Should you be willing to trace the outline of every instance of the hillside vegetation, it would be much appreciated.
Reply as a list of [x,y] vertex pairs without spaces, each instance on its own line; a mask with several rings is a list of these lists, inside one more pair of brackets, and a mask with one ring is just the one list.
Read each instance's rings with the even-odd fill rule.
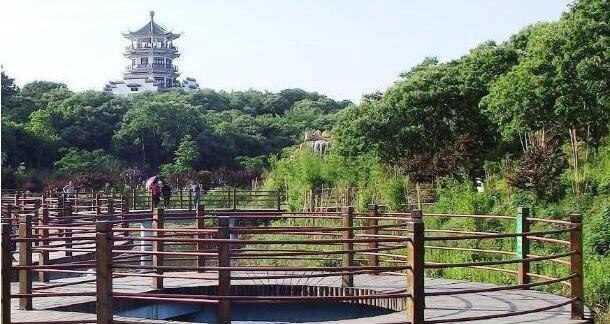
[[2,178],[3,188],[22,188],[27,182],[34,192],[65,181],[68,176],[79,175],[77,183],[87,186],[100,186],[108,182],[122,185],[122,178],[140,178],[151,175],[160,170],[167,175],[203,170],[214,173],[225,182],[247,182],[261,172],[266,155],[280,152],[283,148],[301,142],[305,129],[329,129],[336,121],[336,113],[350,103],[346,101],[338,102],[319,94],[296,89],[288,89],[275,93],[251,90],[230,92],[203,89],[188,93],[177,91],[123,97],[97,91],[72,92],[63,84],[45,81],[38,81],[27,84],[20,90],[3,71],[2,76]]
[[[364,96],[362,102],[340,111],[337,124],[333,128],[333,150],[328,155],[321,156],[295,148],[272,160],[265,183],[268,188],[287,190],[290,207],[297,209],[304,206],[304,193],[324,187],[354,187],[358,189],[358,208],[362,210],[370,203],[380,203],[393,210],[407,207],[408,190],[416,183],[431,183],[436,189],[436,202],[424,208],[433,212],[514,215],[518,206],[528,206],[536,217],[566,219],[570,213],[582,213],[585,225],[585,279],[587,303],[603,318],[610,302],[610,142],[608,135],[610,113],[610,2],[602,0],[575,1],[559,21],[528,26],[502,43],[484,42],[456,60],[441,62],[435,58],[428,58],[402,75],[387,91]],[[445,226],[478,231],[513,231],[506,225],[482,222],[472,223],[456,221],[451,223],[426,223],[430,226]],[[474,271],[457,270],[444,272],[443,276],[505,283],[505,276],[484,276]],[[448,263],[462,256],[433,253],[428,256]],[[478,193],[474,185],[478,177],[484,182],[484,192]],[[558,275],[555,268],[544,266],[537,272]]]

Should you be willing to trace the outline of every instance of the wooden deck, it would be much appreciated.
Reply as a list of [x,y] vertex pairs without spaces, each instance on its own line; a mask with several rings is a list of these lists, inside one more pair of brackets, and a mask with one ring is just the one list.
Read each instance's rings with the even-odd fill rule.
[[[115,302],[104,304],[97,316],[118,322],[143,323],[161,323],[172,318],[195,320],[189,314],[199,312],[201,304],[209,305],[201,315],[208,316],[211,308],[215,314],[211,318],[228,324],[233,316],[233,323],[403,323],[408,320],[414,323],[439,323],[475,320],[480,323],[579,323],[569,320],[570,316],[582,318],[582,226],[580,215],[571,215],[569,221],[553,220],[555,227],[546,231],[525,233],[481,233],[465,232],[460,239],[455,235],[426,237],[421,211],[382,214],[376,206],[368,213],[355,213],[351,206],[341,213],[316,213],[315,217],[326,220],[328,224],[309,227],[307,223],[296,222],[291,226],[251,228],[247,224],[231,230],[230,217],[277,219],[313,217],[298,213],[266,214],[260,211],[230,210],[205,213],[202,207],[193,215],[193,210],[162,210],[113,213],[113,203],[108,204],[108,213],[96,214],[104,208],[95,196],[96,215],[74,214],[70,205],[64,209],[70,219],[79,219],[85,226],[66,228],[49,225],[44,206],[36,209],[43,225],[29,223],[30,209],[25,208],[25,221],[20,215],[19,242],[33,242],[32,228],[73,231],[73,244],[43,234],[39,242],[60,242],[36,249],[23,261],[21,276],[23,296],[33,296],[33,311],[17,311],[18,300],[13,298],[11,323],[95,322],[96,279],[100,290],[96,297],[103,301],[113,297]],[[568,252],[533,257],[522,248],[517,259],[451,264],[425,263],[425,241],[513,238],[540,239],[547,234],[565,234],[570,240],[546,239],[550,242],[569,246]],[[524,265],[514,272],[522,284],[503,287],[454,280],[425,278],[424,268],[464,267],[507,263]],[[529,263],[551,259],[567,266],[570,276],[544,281],[529,281]],[[93,223],[100,220],[111,220],[131,227],[143,220],[152,224],[142,239],[117,237],[126,231],[116,228],[112,233],[108,222]],[[30,273],[35,275],[38,252],[44,255],[48,256],[51,281],[45,284],[33,281],[34,291],[29,288]],[[334,256],[331,263],[315,267],[308,264],[301,266],[286,265],[276,260],[308,258],[327,253]],[[570,282],[572,299],[523,288],[552,284]],[[10,260],[9,238],[10,226],[3,225],[3,260]],[[290,237],[281,241],[267,242],[261,234],[282,232]],[[197,224],[181,231],[164,226],[166,222],[192,222]],[[257,267],[239,267],[240,260],[256,259],[264,261]],[[126,264],[143,255],[151,256],[151,265]],[[359,312],[370,304],[391,311],[372,316],[369,308],[364,312]],[[195,261],[197,266],[171,265],[164,262],[187,259]],[[124,251],[138,248],[139,242],[152,242],[152,251]],[[3,276],[3,286],[19,294],[17,283],[6,284],[8,276]],[[407,286],[405,276],[392,274],[388,271],[404,271],[412,285]],[[171,249],[172,245],[190,245],[190,250]],[[528,222],[527,213],[518,211],[523,225]],[[484,218],[513,219],[507,216],[477,215]],[[3,289],[3,307],[9,306],[5,301],[10,294]],[[15,274],[19,271],[8,267],[2,273]],[[29,250],[29,243],[20,243],[22,252]],[[250,296],[263,304],[251,305]],[[81,240],[92,237],[94,223],[96,240]],[[304,246],[316,245],[315,254]],[[269,244],[290,244],[282,247],[268,247]],[[294,279],[273,279],[290,274]],[[209,272],[175,272],[189,269]],[[406,249],[397,254],[389,252],[398,248]],[[96,255],[97,277],[92,261]],[[24,307],[30,307],[29,300],[22,300]],[[142,230],[132,228],[130,236]],[[296,250],[289,245],[304,245]],[[159,321],[144,318],[143,313]],[[228,300],[234,300],[232,307],[228,307]],[[381,263],[378,256],[388,257]],[[75,264],[86,259],[86,264]],[[206,228],[208,218],[212,224]]]
[[[443,322],[458,318],[520,312],[530,309],[552,305],[567,301],[564,297],[544,293],[533,290],[512,290],[495,292],[449,296],[426,297],[426,321]],[[72,305],[95,301],[94,297],[79,297],[60,297],[34,298],[34,311],[21,311],[17,309],[18,300],[12,302],[12,318],[14,322],[36,322],[43,323],[51,321],[82,321],[95,320],[95,314],[88,313],[52,310],[60,307],[64,308]],[[476,321],[476,323],[580,323],[584,321],[570,321],[569,305],[531,314],[514,316],[484,321]],[[355,275],[355,287],[387,292],[404,289],[405,277],[393,275]],[[248,279],[232,279],[232,285],[303,285],[325,287],[340,287],[340,277],[332,277],[309,279],[252,280]],[[188,277],[188,279],[170,278],[165,279],[165,288],[193,287],[211,285],[216,283],[217,274],[212,272],[203,273],[185,272],[168,273],[168,275]],[[476,288],[491,287],[491,285],[444,279],[426,279],[426,292],[471,289]],[[152,291],[150,278],[134,277],[121,277],[114,280],[114,289],[116,293],[127,292],[131,293]],[[80,276],[82,277],[52,280],[47,285],[62,283],[74,283],[70,286],[54,288],[51,290],[64,292],[95,291],[95,276]],[[358,319],[338,320],[327,323],[393,323],[405,321],[406,317],[404,311],[384,315]],[[148,323],[184,323],[184,322],[143,319],[115,316],[115,321],[126,321]],[[234,277],[246,278],[254,274],[250,272],[235,272]],[[12,289],[16,294],[18,290],[17,284],[13,284]],[[264,323],[269,321],[263,321],[249,321],[250,323]],[[43,287],[35,282],[34,287]],[[233,323],[247,323],[236,320]],[[43,288],[36,292],[44,292]]]

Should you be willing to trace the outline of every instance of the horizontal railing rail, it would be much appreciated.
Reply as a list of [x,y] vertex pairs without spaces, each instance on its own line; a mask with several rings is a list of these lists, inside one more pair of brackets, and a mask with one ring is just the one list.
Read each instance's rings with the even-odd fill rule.
[[[231,304],[318,301],[335,301],[392,306],[394,310],[406,310],[409,323],[436,323],[438,320],[424,320],[426,296],[451,296],[523,289],[550,289],[558,285],[567,291],[569,299],[548,306],[491,315],[444,318],[443,323],[508,317],[570,305],[572,318],[584,318],[582,287],[582,225],[580,215],[571,215],[569,221],[531,217],[527,208],[520,208],[516,216],[423,214],[418,210],[400,213],[382,213],[376,205],[364,213],[355,212],[351,206],[335,212],[287,212],[277,208],[263,210],[209,209],[201,203],[191,209],[130,209],[129,193],[119,194],[80,193],[32,198],[15,193],[12,199],[2,199],[2,301],[16,299],[21,310],[33,309],[33,298],[82,297],[84,301],[96,302],[98,322],[112,322],[113,300],[148,300],[211,304],[218,308],[218,322],[231,322]],[[515,283],[474,289],[424,290],[425,272],[460,268],[475,271],[506,273]],[[405,275],[406,284],[402,290],[365,290],[354,285],[354,276],[363,275]],[[497,230],[433,227],[451,218],[487,219],[505,224]],[[175,293],[165,290],[168,280],[180,280],[201,290]],[[119,292],[114,286],[127,279],[140,285],[139,292]],[[553,273],[534,272],[531,264],[549,263],[560,269]],[[438,253],[468,256],[458,262],[435,260]],[[247,282],[260,288],[251,293],[240,292],[238,282]],[[322,292],[309,290],[331,280],[337,280],[338,287],[327,286]],[[79,280],[58,283],[51,279],[64,276],[85,276]],[[10,323],[10,303],[2,302],[3,319]],[[12,276],[18,277],[18,291],[10,291]],[[94,288],[84,289],[82,283],[97,283]],[[240,195],[236,191],[229,190],[231,199]],[[291,282],[290,288],[281,288],[284,281]]]

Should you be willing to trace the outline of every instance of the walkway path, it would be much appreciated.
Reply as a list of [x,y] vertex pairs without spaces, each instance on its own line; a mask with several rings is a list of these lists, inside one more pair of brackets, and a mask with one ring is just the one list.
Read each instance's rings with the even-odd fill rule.
[[[426,320],[443,322],[451,319],[523,311],[530,309],[552,305],[567,301],[564,297],[544,293],[533,290],[514,290],[495,292],[449,296],[427,297]],[[42,323],[57,320],[95,320],[95,314],[75,312],[62,312],[51,309],[58,307],[92,302],[96,299],[92,297],[62,297],[34,298],[34,311],[17,311],[18,300],[13,300],[13,321],[18,322],[38,322]],[[473,323],[543,323],[558,324],[583,322],[569,320],[569,305],[546,311],[485,321],[477,321]],[[356,288],[372,289],[378,291],[395,291],[404,289],[405,280],[403,276],[387,275],[356,275],[355,280]],[[164,283],[167,288],[192,287],[212,285],[216,284],[216,273],[175,272],[167,275],[189,277],[189,279],[167,278]],[[258,285],[262,284],[279,285],[307,285],[340,287],[340,277],[327,277],[315,283],[296,282],[301,279],[263,280],[234,279],[231,285]],[[426,279],[426,292],[470,289],[487,287],[491,285],[444,279]],[[121,277],[114,280],[114,292],[145,292],[151,290],[150,279],[139,277]],[[70,282],[75,284],[70,286],[54,288],[51,290],[64,292],[95,291],[94,276],[83,277],[52,280],[49,284],[66,283]],[[323,323],[364,323],[368,324],[381,323],[397,323],[405,320],[405,312],[395,312],[390,314],[360,319],[341,320]],[[145,323],[160,323],[165,321],[119,317],[115,317],[115,321],[125,320]],[[253,273],[237,273],[233,276],[245,278]],[[241,322],[242,323],[264,323],[269,321]],[[13,283],[12,290],[17,293],[17,285]],[[40,287],[36,282],[33,287]],[[43,288],[36,292],[44,292]]]

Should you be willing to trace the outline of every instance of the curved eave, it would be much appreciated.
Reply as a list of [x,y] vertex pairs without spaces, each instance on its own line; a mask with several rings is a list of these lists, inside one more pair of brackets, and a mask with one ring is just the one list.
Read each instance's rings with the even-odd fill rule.
[[[147,52],[125,52],[124,51],[123,56],[127,58],[137,58],[142,56],[146,56],[150,54],[150,51]],[[159,55],[164,57],[171,56],[173,60],[181,56],[179,52],[174,53],[154,52],[153,56],[154,54]]]
[[170,32],[164,33],[152,33],[142,34],[136,33],[130,31],[130,32],[126,33],[122,33],[122,34],[125,38],[130,39],[145,37],[152,37],[150,36],[157,37],[167,37],[169,41],[170,40],[174,40],[180,37],[182,33],[177,34],[175,33]]
[[146,70],[138,71],[130,70],[121,72],[125,75],[135,75],[133,76],[139,75],[160,74],[162,74],[168,76],[174,75],[178,77],[181,73],[177,71],[161,70]]

